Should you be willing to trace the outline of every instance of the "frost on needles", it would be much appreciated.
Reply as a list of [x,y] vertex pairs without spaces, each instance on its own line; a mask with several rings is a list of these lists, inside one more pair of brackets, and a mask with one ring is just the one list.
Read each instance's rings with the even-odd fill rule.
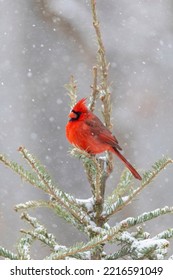
[[[33,186],[38,188],[48,195],[48,200],[29,201],[16,205],[14,210],[22,212],[21,217],[24,221],[30,225],[30,230],[21,230],[22,236],[17,243],[17,248],[15,253],[0,246],[0,255],[7,259],[23,259],[27,260],[32,259],[31,253],[31,248],[35,245],[35,241],[39,241],[48,247],[50,252],[44,259],[120,259],[124,258],[139,259],[165,259],[169,245],[169,239],[173,237],[173,228],[166,229],[154,236],[144,230],[142,225],[148,221],[153,220],[158,217],[173,212],[173,207],[167,206],[143,213],[136,217],[128,217],[111,227],[108,220],[119,211],[128,205],[144,188],[148,186],[155,177],[173,161],[165,157],[156,162],[153,166],[152,170],[144,173],[142,182],[139,186],[135,186],[131,173],[127,170],[124,171],[115,189],[109,197],[103,197],[103,193],[100,192],[102,181],[101,179],[105,171],[106,163],[102,165],[103,158],[99,159],[91,156],[84,152],[77,149],[73,150],[72,154],[81,159],[87,172],[89,172],[92,180],[92,197],[87,199],[78,199],[70,194],[64,192],[53,182],[45,168],[26,148],[20,146],[19,151],[31,169],[27,169],[10,160],[5,156],[0,155],[0,161],[19,175],[24,180]],[[88,240],[86,243],[82,242],[69,247],[59,244],[57,239],[45,226],[40,223],[36,217],[31,217],[29,213],[30,209],[38,208],[39,207],[48,207],[60,217],[86,235]],[[104,251],[104,245],[108,243],[116,244],[118,249],[109,254]]]

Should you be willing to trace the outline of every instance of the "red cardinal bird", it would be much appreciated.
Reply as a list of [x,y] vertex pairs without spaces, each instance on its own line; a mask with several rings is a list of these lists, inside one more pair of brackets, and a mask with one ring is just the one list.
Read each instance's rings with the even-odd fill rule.
[[106,151],[110,151],[118,156],[124,163],[131,172],[135,178],[141,180],[142,178],[134,168],[125,158],[118,150],[122,150],[118,143],[117,139],[112,134],[108,128],[101,122],[99,118],[90,111],[85,104],[86,98],[83,98],[74,106],[69,115],[69,121],[66,126],[66,136],[70,143],[81,149],[86,151],[91,154],[96,154],[101,153]]

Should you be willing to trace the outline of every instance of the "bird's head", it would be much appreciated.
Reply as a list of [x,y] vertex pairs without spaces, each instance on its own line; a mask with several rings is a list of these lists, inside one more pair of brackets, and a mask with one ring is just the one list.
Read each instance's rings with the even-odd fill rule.
[[70,120],[68,121],[74,121],[78,120],[83,116],[81,115],[85,115],[88,111],[88,109],[86,105],[86,99],[88,98],[82,98],[82,99],[78,101],[72,109],[70,113],[69,112],[69,116]]

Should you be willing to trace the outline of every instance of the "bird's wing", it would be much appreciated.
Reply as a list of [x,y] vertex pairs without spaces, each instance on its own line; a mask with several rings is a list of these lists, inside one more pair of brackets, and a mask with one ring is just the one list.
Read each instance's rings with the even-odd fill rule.
[[118,141],[114,135],[112,135],[112,134],[106,126],[95,116],[95,118],[93,119],[87,119],[85,122],[90,129],[91,134],[93,134],[93,136],[98,137],[99,141],[103,143],[106,143],[115,148],[119,150],[122,150],[118,143]]

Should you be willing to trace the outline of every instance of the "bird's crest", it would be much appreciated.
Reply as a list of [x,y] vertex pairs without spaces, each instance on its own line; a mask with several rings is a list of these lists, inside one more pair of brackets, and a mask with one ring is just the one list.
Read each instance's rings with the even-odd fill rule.
[[88,98],[82,98],[82,99],[78,101],[75,105],[72,110],[76,112],[80,112],[83,113],[88,111],[88,109],[86,105],[86,99]]

